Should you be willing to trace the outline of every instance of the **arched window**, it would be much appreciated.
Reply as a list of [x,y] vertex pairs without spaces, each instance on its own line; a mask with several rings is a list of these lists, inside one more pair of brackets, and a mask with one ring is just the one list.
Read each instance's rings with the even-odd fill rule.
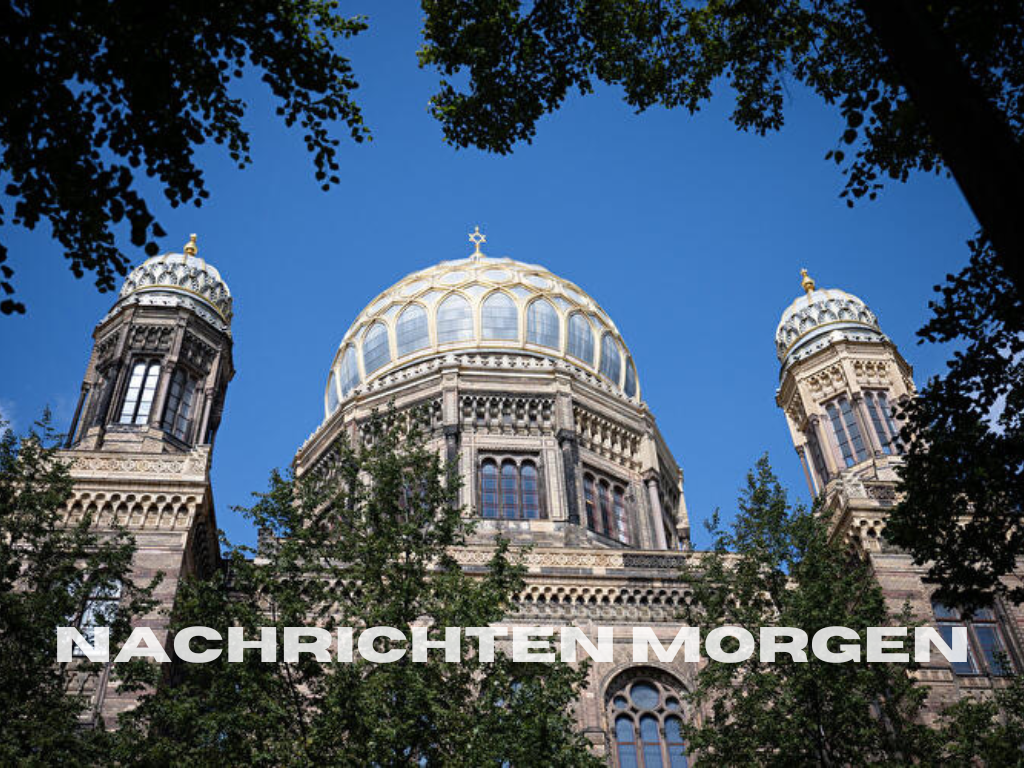
[[637,384],[635,367],[631,359],[627,360],[624,388],[625,395],[631,398],[636,395]]
[[570,316],[568,323],[568,352],[567,353],[593,366],[594,350],[594,339],[589,323],[581,313],[576,313]]
[[536,467],[531,461],[524,461],[520,469],[520,493],[522,512],[522,517],[526,519],[538,519],[540,515],[540,504],[538,474]]
[[620,541],[628,544],[630,540],[628,522],[626,514],[625,502],[623,489],[618,486],[614,486],[612,496],[615,523],[614,536]]
[[527,313],[527,340],[532,343],[558,349],[560,345],[560,328],[559,315],[551,303],[544,299],[538,299],[529,305]]
[[374,323],[364,336],[362,348],[364,369],[367,375],[378,369],[389,362],[391,358],[386,326],[381,323]]
[[497,518],[499,509],[498,486],[498,470],[496,462],[492,460],[485,460],[481,466],[481,516],[487,518]]
[[601,353],[600,372],[617,385],[619,385],[621,369],[621,358],[617,344],[612,336],[606,333],[602,336]]
[[481,310],[481,318],[482,338],[487,339],[515,340],[519,338],[519,325],[517,308],[513,300],[503,293],[493,293],[484,300]]
[[160,364],[155,361],[143,361],[135,363],[129,381],[128,388],[123,403],[118,423],[139,425],[147,423],[160,373]]
[[518,469],[513,461],[507,460],[502,463],[501,470],[501,516],[510,519],[517,517],[518,501]]
[[337,388],[335,373],[332,371],[329,376],[327,387],[327,409],[329,414],[333,414],[337,407],[339,402]]
[[194,398],[197,381],[182,369],[178,368],[174,371],[168,392],[163,421],[163,429],[180,440],[186,440],[192,419],[194,403]]
[[867,458],[867,454],[856,418],[847,397],[842,396],[825,405],[826,411],[830,420],[836,440],[846,466],[849,467]]
[[360,383],[360,375],[355,355],[354,348],[350,346],[346,350],[342,357],[340,368],[340,380],[343,396],[346,395]]
[[443,343],[473,339],[473,321],[469,303],[459,295],[451,295],[438,306],[436,326],[438,343]]
[[402,311],[397,320],[396,327],[396,337],[397,355],[400,357],[429,346],[429,335],[426,311],[419,305],[411,304]]
[[614,723],[615,739],[615,761],[618,768],[686,768],[688,764],[682,732],[682,707],[678,684],[667,675],[656,670],[627,670],[610,686],[607,698],[610,722]]
[[595,485],[593,476],[586,474],[583,482],[586,519],[586,523],[589,529],[595,531],[601,531],[599,521],[596,513],[595,496]]

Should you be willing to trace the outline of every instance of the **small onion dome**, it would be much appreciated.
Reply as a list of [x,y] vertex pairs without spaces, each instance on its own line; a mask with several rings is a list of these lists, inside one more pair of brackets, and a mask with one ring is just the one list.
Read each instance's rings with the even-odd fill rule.
[[796,299],[783,313],[776,332],[777,355],[784,368],[794,361],[802,359],[827,346],[832,340],[839,339],[858,341],[884,341],[888,338],[882,333],[876,317],[862,300],[856,296],[839,289],[818,289],[806,270],[802,270],[804,295]]
[[149,258],[131,271],[121,289],[117,307],[129,303],[169,306],[188,306],[220,330],[229,331],[232,315],[232,299],[229,289],[217,269],[198,256],[196,237],[193,233],[181,254],[169,253]]

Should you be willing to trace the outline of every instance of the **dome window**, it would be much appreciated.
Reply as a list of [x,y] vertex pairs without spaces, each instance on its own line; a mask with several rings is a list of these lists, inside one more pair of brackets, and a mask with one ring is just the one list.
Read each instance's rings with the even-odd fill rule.
[[625,395],[630,398],[635,397],[637,388],[636,372],[632,360],[627,360],[624,388]]
[[600,372],[617,385],[619,385],[621,369],[621,356],[617,345],[612,335],[605,333],[602,338],[602,343]]
[[355,355],[354,348],[350,346],[345,352],[342,358],[340,368],[340,381],[343,396],[346,395],[360,383],[360,376]]
[[327,390],[327,407],[328,415],[333,414],[337,408],[339,402],[335,375],[333,372],[329,375]]
[[532,343],[557,349],[560,347],[560,328],[559,315],[551,303],[544,299],[539,299],[529,305],[527,312],[527,340]]
[[381,323],[374,323],[364,337],[362,349],[364,369],[368,375],[389,362],[391,358],[386,327]]
[[420,305],[412,304],[405,309],[398,318],[396,329],[396,335],[397,355],[400,357],[429,346],[429,336],[427,316],[425,311]]
[[517,307],[511,298],[503,293],[493,293],[484,300],[481,311],[482,323],[482,338],[487,339],[514,340],[519,339],[518,328],[519,323]]
[[440,304],[437,310],[437,343],[445,343],[473,339],[473,321],[469,303],[459,295],[451,295]]
[[568,354],[573,356],[585,362],[589,365],[593,365],[594,355],[594,339],[589,323],[581,313],[576,313],[570,316],[568,324]]

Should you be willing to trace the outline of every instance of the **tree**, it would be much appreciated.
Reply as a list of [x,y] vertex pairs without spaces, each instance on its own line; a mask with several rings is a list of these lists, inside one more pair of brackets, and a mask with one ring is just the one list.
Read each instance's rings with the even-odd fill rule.
[[[796,662],[787,654],[777,655],[773,663],[759,661],[757,653],[741,663],[708,662],[700,671],[690,699],[708,715],[703,721],[685,726],[692,751],[715,765],[862,765],[873,762],[908,765],[930,754],[930,733],[915,720],[926,692],[909,677],[907,664],[854,661],[827,664],[808,652],[807,662]],[[746,628],[757,639],[760,626],[800,627],[811,637],[822,628],[838,626],[856,630],[863,646],[866,628],[894,623],[868,565],[829,540],[828,520],[814,512],[792,507],[764,455],[747,478],[736,517],[727,530],[720,525],[717,514],[709,524],[714,547],[684,570],[683,576],[693,593],[686,620],[701,629],[702,639],[714,627],[729,625]],[[835,639],[828,644],[831,651],[850,641]],[[906,626],[906,615],[895,624]]]
[[[425,662],[413,662],[408,651],[395,663],[370,663],[354,652],[352,661],[318,661],[306,654],[296,662],[264,663],[251,651],[243,664],[226,662],[225,654],[211,663],[179,665],[171,682],[143,696],[139,707],[122,719],[119,758],[126,764],[148,764],[171,760],[199,764],[305,765],[542,765],[563,766],[596,765],[582,736],[575,731],[571,709],[585,678],[585,670],[565,664],[515,663],[499,646],[493,662],[483,662],[474,643],[464,643],[460,663],[446,662],[435,650]],[[334,634],[338,628],[395,627],[410,637],[412,626],[429,626],[434,639],[447,627],[488,626],[515,611],[514,599],[523,587],[523,566],[510,558],[508,541],[499,541],[484,573],[468,574],[453,556],[472,528],[458,507],[458,475],[428,448],[416,420],[391,411],[364,425],[360,447],[339,446],[331,466],[315,477],[271,476],[270,488],[246,514],[257,526],[273,535],[272,549],[254,561],[239,547],[230,552],[228,568],[217,583],[186,582],[171,628],[200,624],[218,629],[225,638],[227,626],[244,626],[250,638],[259,627],[318,626]],[[212,645],[196,641],[196,651]],[[396,646],[385,640],[377,650]]]
[[933,317],[919,332],[922,341],[958,345],[943,377],[934,376],[904,408],[905,425],[900,433],[907,452],[900,472],[902,500],[892,511],[884,534],[890,541],[912,553],[918,563],[929,563],[929,576],[940,584],[939,597],[950,605],[976,607],[990,603],[993,593],[1003,593],[1016,602],[1024,601],[1024,586],[1004,583],[1002,577],[1018,572],[1017,561],[1024,547],[1024,319],[1024,303],[986,241],[980,237],[970,243],[972,254],[969,265],[941,289],[941,299],[932,303]]
[[955,765],[1006,766],[1020,766],[1024,761],[1024,678],[1016,674],[1007,686],[994,689],[991,698],[981,699],[965,697],[946,709],[941,717],[942,763]]
[[9,765],[91,764],[103,761],[106,735],[100,730],[84,730],[79,720],[88,712],[88,698],[68,689],[75,674],[96,671],[90,664],[55,664],[56,628],[80,622],[92,596],[117,590],[122,597],[116,613],[96,618],[110,625],[112,643],[122,642],[130,631],[130,616],[150,609],[153,585],[139,587],[131,577],[134,542],[126,531],[116,528],[102,537],[93,529],[90,515],[66,523],[64,517],[72,486],[67,466],[56,455],[58,436],[52,432],[47,415],[29,435],[19,440],[6,426],[0,439],[0,713],[0,764]]
[[[1019,291],[1024,290],[1024,225],[1018,213],[1024,208],[1024,153],[1019,142],[1024,124],[1024,3],[1014,0],[979,3],[938,2],[925,4],[912,0],[770,0],[706,0],[700,4],[670,0],[588,0],[572,3],[471,2],[467,0],[422,0],[426,15],[421,65],[435,67],[443,77],[431,107],[450,143],[504,153],[533,137],[539,117],[560,107],[569,91],[592,92],[595,81],[622,87],[627,104],[641,112],[655,105],[697,111],[726,80],[735,92],[736,106],[731,119],[741,129],[765,133],[783,124],[787,79],[798,81],[841,110],[846,124],[838,144],[827,156],[843,167],[847,204],[860,197],[875,198],[885,176],[905,181],[911,171],[950,170],[995,247],[1004,270]],[[452,81],[469,75],[463,87]]]
[[[196,148],[209,141],[222,146],[241,168],[250,162],[248,133],[243,126],[246,102],[231,94],[230,86],[248,71],[257,73],[279,101],[277,112],[289,127],[299,124],[324,189],[338,182],[337,139],[332,136],[332,122],[341,121],[357,142],[368,136],[360,110],[350,95],[357,86],[349,60],[337,51],[334,44],[366,29],[363,19],[341,17],[333,0],[233,1],[214,3],[167,2],[156,4],[93,1],[56,6],[38,2],[9,2],[0,9],[0,174],[11,211],[0,207],[0,219],[31,229],[47,220],[77,278],[91,270],[101,291],[113,290],[115,275],[125,275],[130,259],[117,245],[116,231],[126,224],[132,245],[153,256],[164,233],[139,189],[136,172],[156,179],[172,208],[188,202],[198,206],[210,195],[194,156]],[[13,299],[12,270],[6,263],[7,250],[0,242],[0,313],[24,312],[24,305]]]

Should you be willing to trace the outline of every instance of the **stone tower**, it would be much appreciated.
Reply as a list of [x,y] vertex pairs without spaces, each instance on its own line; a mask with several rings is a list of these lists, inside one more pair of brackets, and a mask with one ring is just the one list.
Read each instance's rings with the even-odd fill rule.
[[[210,475],[211,451],[219,427],[228,383],[233,378],[230,292],[216,269],[199,258],[194,234],[179,255],[172,253],[150,258],[131,272],[110,312],[95,326],[93,347],[63,457],[69,461],[75,485],[70,511],[72,521],[89,512],[100,530],[115,522],[127,527],[136,540],[135,580],[144,584],[160,571],[165,575],[155,595],[162,609],[172,605],[180,578],[190,574],[206,575],[216,567],[219,557]],[[92,698],[92,716],[111,722],[132,700],[119,695],[106,674],[79,681]],[[141,617],[137,623],[151,625],[162,642],[166,636],[164,616]]]
[[1011,668],[1021,668],[1021,608],[999,601],[970,615],[935,601],[925,565],[915,564],[911,556],[886,542],[883,534],[890,511],[897,500],[898,468],[903,459],[892,408],[915,393],[911,369],[891,340],[883,334],[875,316],[860,298],[836,289],[819,289],[803,269],[803,292],[784,312],[776,332],[777,353],[781,366],[776,402],[783,409],[811,491],[832,516],[833,536],[867,558],[894,615],[908,604],[917,620],[936,626],[947,638],[952,627],[967,626],[970,658],[964,663],[950,663],[936,655],[915,674],[931,688],[924,718],[929,721],[946,705],[966,694],[976,694],[1004,684],[1008,670],[999,659],[1006,653]]

